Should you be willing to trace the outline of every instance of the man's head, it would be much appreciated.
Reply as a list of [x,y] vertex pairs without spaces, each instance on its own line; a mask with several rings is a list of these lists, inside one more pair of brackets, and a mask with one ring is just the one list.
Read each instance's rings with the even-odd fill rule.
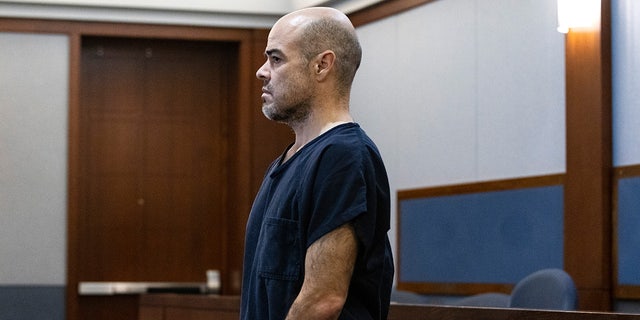
[[309,115],[314,105],[322,95],[330,94],[343,101],[348,101],[351,85],[361,60],[361,50],[354,27],[346,16],[339,11],[331,8],[306,8],[286,15],[276,22],[270,32],[265,53],[268,59],[255,75],[264,82],[263,93],[263,111],[268,118],[281,122],[302,121]]
[[333,51],[336,56],[335,69],[339,87],[338,89],[348,91],[361,61],[361,48],[354,28],[350,21],[343,13],[331,8],[311,8],[298,11],[299,15],[308,12],[310,17],[315,17],[303,28],[299,38],[299,46],[302,53],[306,59],[310,61],[318,54],[324,51],[329,50]]

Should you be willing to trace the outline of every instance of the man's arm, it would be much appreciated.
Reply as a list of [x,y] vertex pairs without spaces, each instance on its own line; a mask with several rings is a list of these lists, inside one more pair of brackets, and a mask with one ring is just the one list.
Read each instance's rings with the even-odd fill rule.
[[302,319],[306,320],[321,319],[337,319],[340,314],[346,300],[350,282],[358,250],[357,238],[353,227],[348,223],[323,236],[312,244],[307,250],[304,281],[300,292],[290,309],[286,320]]

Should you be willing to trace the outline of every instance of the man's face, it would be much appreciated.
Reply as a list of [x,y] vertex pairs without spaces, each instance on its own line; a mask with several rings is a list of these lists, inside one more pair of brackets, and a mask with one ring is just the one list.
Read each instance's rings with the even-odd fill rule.
[[256,72],[257,78],[263,81],[262,95],[263,105],[262,110],[266,117],[272,120],[292,124],[303,121],[307,118],[310,112],[313,89],[312,74],[307,61],[303,58],[295,41],[296,37],[295,27],[285,23],[281,24],[276,23],[270,33],[265,53],[267,60]]

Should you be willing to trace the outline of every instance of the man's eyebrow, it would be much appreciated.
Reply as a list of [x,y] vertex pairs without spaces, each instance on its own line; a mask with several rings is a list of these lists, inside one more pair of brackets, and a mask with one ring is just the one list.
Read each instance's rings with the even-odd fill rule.
[[277,49],[269,49],[271,50],[266,50],[265,53],[266,56],[271,56],[275,53],[276,54],[283,55],[281,50]]

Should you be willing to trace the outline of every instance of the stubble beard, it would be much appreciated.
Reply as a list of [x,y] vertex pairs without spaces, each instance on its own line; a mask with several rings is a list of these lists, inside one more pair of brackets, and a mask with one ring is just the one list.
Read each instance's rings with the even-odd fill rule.
[[[263,102],[262,111],[265,116],[270,120],[286,124],[290,126],[296,126],[304,122],[308,119],[311,112],[311,97],[307,97],[291,103],[285,104],[274,101],[269,102]],[[295,93],[292,95],[299,95]]]

